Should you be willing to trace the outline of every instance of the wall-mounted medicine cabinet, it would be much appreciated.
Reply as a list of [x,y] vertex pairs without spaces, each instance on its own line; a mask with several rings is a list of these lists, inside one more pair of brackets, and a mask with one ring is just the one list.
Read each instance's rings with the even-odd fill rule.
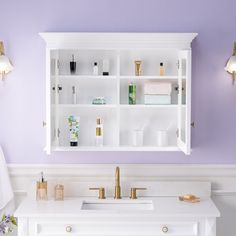
[[[49,155],[53,151],[182,151],[186,154],[190,154],[191,130],[191,42],[198,35],[194,33],[39,33],[46,43],[46,151]],[[77,142],[75,146],[71,145],[71,132],[68,119],[72,116],[79,117],[77,135]],[[97,145],[96,138],[97,122],[98,117],[102,119],[102,142]],[[140,70],[137,76],[135,61],[141,61]],[[76,68],[71,68],[71,62],[76,62]],[[109,64],[104,66],[104,61]]]

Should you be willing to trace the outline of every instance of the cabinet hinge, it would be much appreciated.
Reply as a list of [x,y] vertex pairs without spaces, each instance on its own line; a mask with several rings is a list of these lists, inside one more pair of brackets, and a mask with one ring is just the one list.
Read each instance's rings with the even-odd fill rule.
[[195,128],[195,122],[193,122],[195,121],[191,122],[191,127],[194,128]]
[[59,128],[57,128],[57,138],[61,137],[60,136],[60,132],[61,133]]
[[[175,86],[174,88],[179,94],[179,86]],[[184,87],[182,87],[182,91],[184,91]]]
[[178,59],[177,63],[177,67],[179,70],[180,66],[180,63]]
[[[62,86],[58,85],[57,89],[57,93],[60,93],[58,92],[62,90]],[[53,86],[52,90],[55,91],[55,86]]]
[[179,138],[179,128],[178,130],[177,128],[176,133],[177,138]]

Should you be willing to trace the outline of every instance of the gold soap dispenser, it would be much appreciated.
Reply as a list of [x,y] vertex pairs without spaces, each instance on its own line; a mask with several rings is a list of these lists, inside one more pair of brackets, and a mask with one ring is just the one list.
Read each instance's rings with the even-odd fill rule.
[[46,200],[48,199],[47,194],[47,180],[46,182],[43,174],[43,172],[41,172],[41,177],[39,181],[37,181],[36,188],[36,199],[37,201],[42,200]]

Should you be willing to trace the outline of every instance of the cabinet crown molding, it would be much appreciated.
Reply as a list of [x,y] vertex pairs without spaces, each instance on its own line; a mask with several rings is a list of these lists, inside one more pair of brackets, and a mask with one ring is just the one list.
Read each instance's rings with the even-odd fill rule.
[[71,49],[75,48],[94,49],[106,48],[110,47],[112,49],[123,49],[127,48],[127,42],[130,41],[129,49],[133,48],[137,48],[150,49],[159,47],[162,48],[166,48],[191,49],[191,43],[198,34],[196,33],[104,33],[100,33],[92,32],[88,33],[80,32],[43,32],[39,34],[45,41],[48,48],[58,48]]

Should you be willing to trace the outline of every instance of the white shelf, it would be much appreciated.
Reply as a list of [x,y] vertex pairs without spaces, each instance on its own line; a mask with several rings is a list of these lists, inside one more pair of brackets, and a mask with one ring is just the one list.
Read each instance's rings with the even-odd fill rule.
[[[85,80],[87,79],[92,80],[90,79],[95,80],[109,80],[113,81],[114,79],[114,82],[117,78],[117,76],[106,76],[98,75],[100,76],[90,75],[59,75],[58,78],[60,80]],[[55,78],[55,76],[50,76],[53,78]]]
[[[151,76],[139,76],[129,75],[131,76],[126,75],[124,76],[120,76],[120,79],[123,80],[161,80],[174,81],[172,80],[177,81],[178,79],[178,75],[174,76],[159,76],[155,75]],[[183,77],[183,79],[186,79],[186,77]]]
[[142,108],[177,108],[178,106],[177,104],[163,105],[152,105],[138,104],[134,105],[126,104],[121,104],[120,107],[123,108],[133,109]]
[[[175,75],[167,76],[168,75],[162,76],[155,75],[151,76],[137,76],[133,75],[117,76],[113,75],[109,76],[105,76],[99,75],[100,76],[90,75],[59,75],[58,78],[60,80],[84,80],[88,79],[101,80],[115,80],[119,78],[121,79],[119,80],[162,80],[173,81],[177,81],[178,79],[178,75]],[[56,78],[55,76],[51,76],[51,78],[55,79]],[[181,77],[184,79],[186,79],[186,77]]]
[[[108,108],[116,108],[116,105],[114,104],[105,104],[101,105],[89,104],[58,104],[58,107],[61,108],[90,108],[94,109],[99,108],[97,109]],[[56,106],[55,104],[52,106]]]
[[[117,108],[117,106],[120,106],[120,108],[136,109],[141,108],[176,108],[177,110],[178,106],[177,104],[163,105],[152,105],[138,104],[134,105],[126,104],[119,104],[121,105],[111,104],[97,105],[91,104],[58,104],[58,107],[61,108],[90,108],[94,109],[99,108],[97,109],[108,108]],[[55,107],[56,105],[54,104],[51,106]],[[185,106],[187,105],[183,105],[183,107]]]
[[143,146],[139,147],[131,146],[104,146],[100,147],[94,146],[79,146],[75,147],[65,146],[60,146],[56,147],[52,147],[52,151],[72,152],[75,151],[172,151],[180,151],[180,149],[176,146],[156,147],[158,146]]

